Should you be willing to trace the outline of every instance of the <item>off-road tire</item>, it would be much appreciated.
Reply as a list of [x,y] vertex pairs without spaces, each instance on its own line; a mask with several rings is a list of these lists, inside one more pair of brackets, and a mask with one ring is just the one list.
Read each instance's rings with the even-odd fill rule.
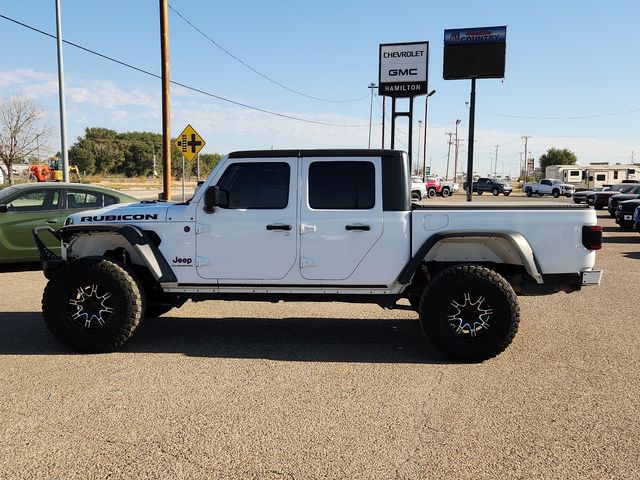
[[499,189],[495,188],[492,191],[493,196],[498,196],[500,192],[499,193]]
[[552,192],[553,197],[555,198],[559,198],[560,194],[560,191],[558,189],[554,189]]
[[442,192],[442,196],[445,198],[450,196],[450,189],[448,188],[443,188]]
[[[131,273],[121,266],[102,257],[86,257],[66,264],[57,270],[45,288],[42,301],[43,316],[47,327],[58,341],[71,349],[79,352],[98,353],[114,351],[123,344],[135,333],[142,319],[144,307],[144,291],[140,288]],[[98,308],[85,298],[83,292],[102,301]],[[103,308],[111,308],[110,313]],[[111,294],[105,299],[106,293]]]
[[[435,276],[424,290],[419,307],[420,325],[425,336],[434,348],[448,358],[458,361],[469,362],[480,362],[498,355],[508,347],[515,337],[519,322],[519,306],[516,294],[506,280],[499,274],[485,267],[474,265],[458,265],[446,269]],[[463,328],[463,322],[471,322],[473,317],[473,327],[468,323],[464,323],[467,332]],[[466,316],[468,309],[470,317]]]
[[436,196],[437,192],[438,191],[434,188],[429,188],[427,192],[427,193],[428,198],[433,198]]
[[526,196],[528,197],[532,197],[533,193],[531,189],[529,188],[528,187],[525,191]]
[[509,196],[511,193],[509,190],[508,192],[504,192],[503,195],[505,196]]

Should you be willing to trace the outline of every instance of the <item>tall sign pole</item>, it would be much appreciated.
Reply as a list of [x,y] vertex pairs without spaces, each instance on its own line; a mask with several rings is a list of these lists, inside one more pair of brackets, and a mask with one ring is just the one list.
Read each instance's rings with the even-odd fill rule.
[[171,199],[171,147],[170,124],[170,88],[169,65],[168,15],[167,6],[169,0],[159,0],[160,14],[161,46],[162,86],[162,111],[163,159],[163,198],[169,202]]
[[60,4],[60,0],[56,0],[56,16],[57,38],[58,71],[59,91],[60,119],[61,143],[61,150],[63,177],[63,182],[69,182],[69,169],[67,145],[66,130],[66,120],[65,99],[64,78],[63,55],[61,18]]
[[476,80],[482,78],[504,78],[506,45],[506,26],[495,26],[493,27],[465,28],[461,29],[448,29],[444,31],[443,77],[446,80],[471,79],[471,87],[469,121],[469,139],[467,173],[467,201],[472,201],[474,134],[475,116]]
[[[412,162],[413,134],[413,115],[414,97],[428,94],[428,64],[429,42],[420,42],[397,43],[391,44],[380,44],[379,51],[379,71],[378,94],[383,97],[392,96],[391,134],[391,148],[395,148],[395,124],[398,116],[408,116],[409,123],[407,155]],[[397,111],[395,101],[399,98],[409,98],[409,111]],[[414,167],[411,161],[411,170]]]
[[468,202],[472,202],[473,174],[473,160],[474,138],[475,114],[476,83],[476,78],[472,78],[471,81],[470,107],[469,120],[469,134],[467,176],[467,186],[466,193]]

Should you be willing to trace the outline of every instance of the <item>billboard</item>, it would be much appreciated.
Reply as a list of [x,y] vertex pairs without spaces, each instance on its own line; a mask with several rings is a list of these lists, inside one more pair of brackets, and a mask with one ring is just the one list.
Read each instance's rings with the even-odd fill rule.
[[444,80],[480,78],[504,78],[506,47],[506,26],[457,29],[447,29],[444,33],[444,47],[443,76]]
[[402,97],[410,97],[427,94],[428,62],[429,42],[419,42],[384,44],[380,44],[378,93],[383,96]]

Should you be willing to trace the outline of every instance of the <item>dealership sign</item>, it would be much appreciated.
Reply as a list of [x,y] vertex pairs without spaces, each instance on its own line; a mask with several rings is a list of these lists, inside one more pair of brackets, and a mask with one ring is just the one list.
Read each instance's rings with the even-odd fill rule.
[[412,97],[427,94],[427,83],[429,42],[413,42],[410,43],[381,44],[379,62],[379,95],[395,97]]
[[487,43],[506,43],[506,26],[498,26],[496,27],[488,27],[461,29],[451,29],[445,30],[444,41],[444,45],[474,44]]
[[494,26],[490,27],[464,28],[460,29],[446,29],[444,33],[443,79],[448,80],[463,79],[504,78],[505,67],[507,26]]

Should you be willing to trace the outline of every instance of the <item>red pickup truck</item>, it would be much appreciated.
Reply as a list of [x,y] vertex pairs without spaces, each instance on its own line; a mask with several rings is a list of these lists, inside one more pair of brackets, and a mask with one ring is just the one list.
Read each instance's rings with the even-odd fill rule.
[[438,177],[434,176],[427,176],[426,183],[427,192],[429,198],[433,198],[435,195],[440,193],[443,185],[441,181]]

